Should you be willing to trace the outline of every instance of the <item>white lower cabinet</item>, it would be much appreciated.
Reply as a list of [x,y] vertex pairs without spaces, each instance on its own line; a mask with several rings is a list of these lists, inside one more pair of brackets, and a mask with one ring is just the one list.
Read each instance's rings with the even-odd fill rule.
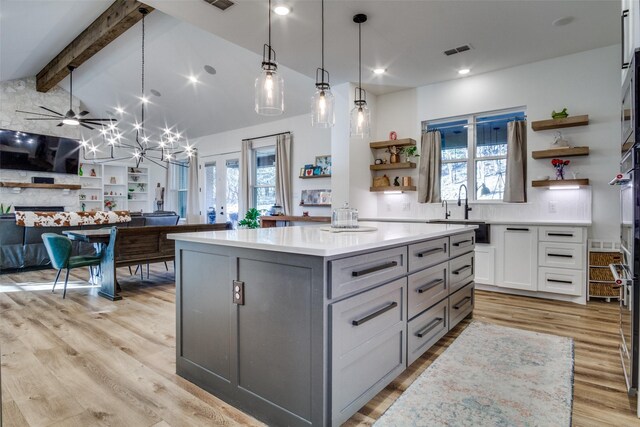
[[540,267],[539,271],[538,288],[539,291],[578,296],[582,294],[585,287],[584,271],[580,270],[575,270],[560,268],[556,268]]
[[538,268],[537,255],[538,249],[537,226],[523,226],[497,225],[492,227],[496,240],[496,285],[500,287],[533,291],[537,291],[537,272]]
[[475,247],[475,282],[480,284],[491,285],[495,285],[495,247],[483,244],[477,244]]

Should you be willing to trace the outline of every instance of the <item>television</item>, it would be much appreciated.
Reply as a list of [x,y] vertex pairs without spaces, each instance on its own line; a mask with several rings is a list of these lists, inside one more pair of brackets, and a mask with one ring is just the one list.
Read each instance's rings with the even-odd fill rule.
[[62,137],[36,134],[10,130],[0,129],[0,169],[6,169],[67,174],[78,174],[80,145],[77,140]]

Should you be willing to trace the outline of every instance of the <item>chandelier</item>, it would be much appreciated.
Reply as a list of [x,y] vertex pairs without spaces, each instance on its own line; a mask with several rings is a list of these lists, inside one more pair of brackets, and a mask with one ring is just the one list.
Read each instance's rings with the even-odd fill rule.
[[[145,129],[145,112],[146,106],[149,102],[149,98],[145,94],[145,18],[149,11],[145,8],[138,9],[142,16],[141,70],[141,94],[140,98],[141,104],[140,121],[136,120],[133,124],[131,132],[135,132],[135,138],[130,142],[119,127],[117,121],[113,116],[108,123],[103,123],[97,141],[93,139],[81,141],[84,160],[102,163],[114,161],[131,160],[135,161],[137,167],[146,160],[166,169],[171,164],[183,167],[189,167],[191,158],[196,154],[195,148],[188,143],[181,132],[167,127],[155,137],[147,133]],[[106,151],[106,155],[98,154]]]

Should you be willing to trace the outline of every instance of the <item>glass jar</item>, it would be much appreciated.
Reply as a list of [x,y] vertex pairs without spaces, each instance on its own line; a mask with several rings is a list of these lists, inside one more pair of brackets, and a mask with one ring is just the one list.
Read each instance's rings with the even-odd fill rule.
[[335,209],[332,214],[332,219],[331,228],[358,228],[358,210],[354,208],[349,207],[348,203],[345,203],[343,207]]

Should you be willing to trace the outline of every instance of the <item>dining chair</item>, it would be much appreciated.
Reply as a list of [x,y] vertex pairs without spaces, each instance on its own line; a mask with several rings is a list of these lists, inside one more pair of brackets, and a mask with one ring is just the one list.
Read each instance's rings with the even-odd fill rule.
[[66,273],[63,294],[63,300],[66,296],[66,292],[70,270],[76,268],[88,266],[93,277],[93,266],[100,266],[101,255],[93,256],[71,256],[72,250],[72,242],[68,237],[54,233],[43,233],[42,238],[53,267],[58,269],[52,291],[53,293],[62,270],[66,268]]

